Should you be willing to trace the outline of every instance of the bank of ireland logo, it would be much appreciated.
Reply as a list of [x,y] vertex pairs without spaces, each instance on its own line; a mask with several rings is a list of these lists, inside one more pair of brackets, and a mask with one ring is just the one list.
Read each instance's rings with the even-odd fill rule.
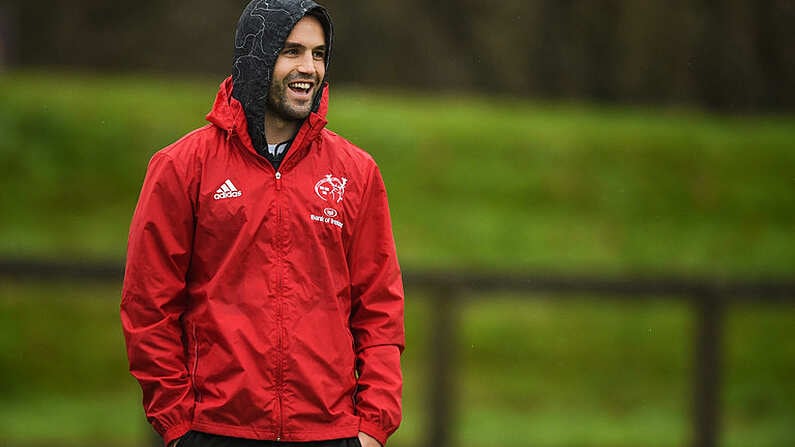
[[337,203],[342,202],[345,191],[345,188],[348,181],[345,177],[341,178],[335,177],[331,174],[327,174],[324,178],[317,182],[315,186],[315,192],[322,200]]

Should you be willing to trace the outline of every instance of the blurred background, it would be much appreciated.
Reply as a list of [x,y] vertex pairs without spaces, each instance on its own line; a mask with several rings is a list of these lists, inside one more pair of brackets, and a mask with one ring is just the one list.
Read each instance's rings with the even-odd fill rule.
[[[795,308],[792,288],[795,240],[795,2],[788,0],[593,0],[401,1],[327,0],[338,33],[331,68],[330,127],[370,152],[380,164],[388,187],[399,254],[406,274],[408,347],[404,355],[405,418],[389,445],[411,447],[439,439],[456,446],[680,446],[698,443],[698,390],[715,391],[714,437],[701,445],[773,447],[795,445]],[[148,160],[154,152],[202,124],[220,82],[229,74],[234,29],[245,1],[1,1],[0,14],[0,446],[145,446],[153,441],[143,416],[138,385],[128,373],[118,314],[120,279],[128,226]],[[742,299],[706,298],[716,285],[749,284]],[[54,279],[36,263],[78,266]],[[645,280],[634,292],[600,283],[627,284]],[[698,362],[709,356],[712,374],[701,375]],[[552,277],[563,286],[533,288]],[[439,280],[468,277],[455,288]],[[441,405],[435,397],[442,388],[450,393]],[[761,287],[769,281],[785,281],[785,287]],[[663,279],[688,287],[659,287]]]

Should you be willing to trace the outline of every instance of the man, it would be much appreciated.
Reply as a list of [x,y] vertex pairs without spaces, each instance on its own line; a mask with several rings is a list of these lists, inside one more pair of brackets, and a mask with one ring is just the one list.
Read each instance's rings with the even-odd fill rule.
[[131,373],[140,381],[147,418],[169,446],[268,446],[283,445],[373,447],[384,444],[401,422],[401,386],[400,355],[404,347],[403,290],[392,234],[384,184],[372,157],[324,127],[328,102],[325,78],[333,37],[331,19],[324,8],[308,0],[254,0],[246,7],[237,27],[233,75],[223,82],[208,118],[210,124],[193,132],[152,156],[131,225],[121,310]]

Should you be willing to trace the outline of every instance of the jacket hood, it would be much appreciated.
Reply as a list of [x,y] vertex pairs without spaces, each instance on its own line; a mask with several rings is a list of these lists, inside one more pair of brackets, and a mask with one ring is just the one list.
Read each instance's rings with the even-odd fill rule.
[[[297,22],[307,15],[317,18],[322,24],[326,37],[327,50],[325,63],[328,68],[332,48],[333,30],[331,19],[326,9],[311,0],[252,0],[243,11],[236,30],[232,79],[233,89],[232,96],[241,103],[246,119],[248,130],[254,148],[259,152],[266,146],[264,119],[267,112],[266,101],[268,97],[275,63],[288,36]],[[325,78],[322,87],[314,98],[313,112],[318,110],[325,88]]]

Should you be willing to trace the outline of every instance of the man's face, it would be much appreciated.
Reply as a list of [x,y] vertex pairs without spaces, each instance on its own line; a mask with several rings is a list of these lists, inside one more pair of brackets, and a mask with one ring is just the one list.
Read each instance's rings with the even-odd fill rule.
[[325,65],[326,45],[324,31],[321,24],[316,18],[308,16],[303,18],[296,24],[287,38],[284,46],[275,63],[267,105],[270,112],[287,121],[304,120],[311,111],[314,97],[325,75]]

